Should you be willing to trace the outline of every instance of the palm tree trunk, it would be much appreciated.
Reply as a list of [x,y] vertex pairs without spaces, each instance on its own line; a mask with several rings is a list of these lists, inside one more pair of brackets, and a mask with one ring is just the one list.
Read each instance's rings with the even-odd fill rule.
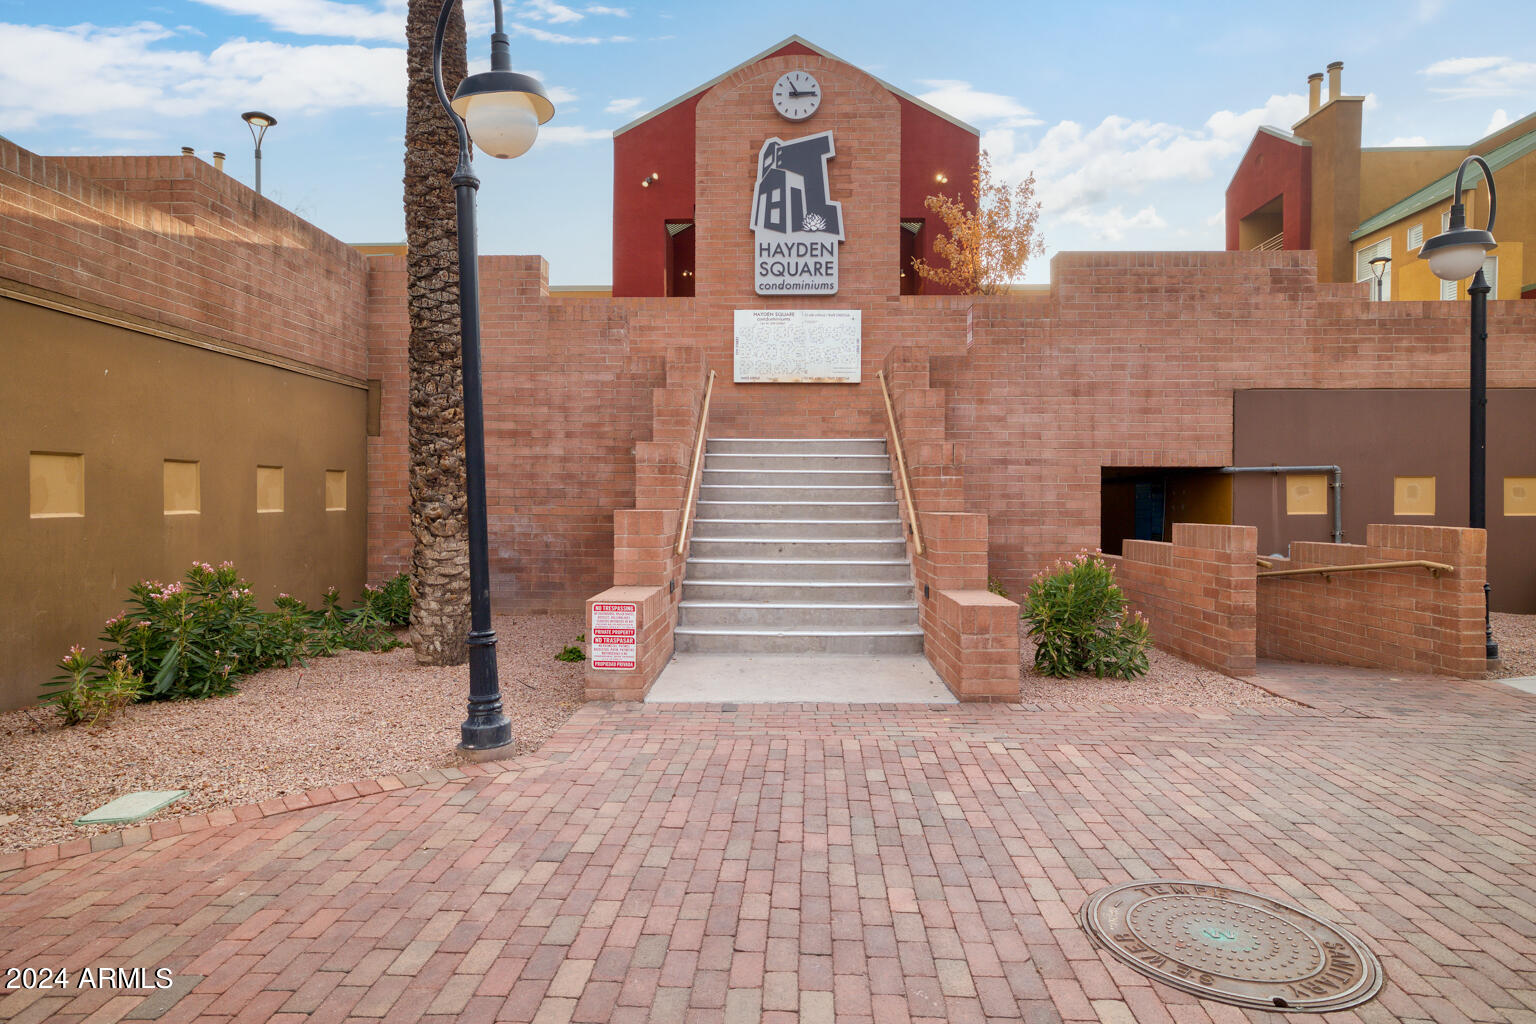
[[[418,664],[449,665],[466,663],[470,596],[467,542],[458,269],[454,193],[449,181],[457,165],[458,137],[435,96],[432,72],[432,40],[441,0],[409,0],[407,24],[408,83],[405,140],[404,207],[408,248],[410,521],[413,536],[411,637]],[[461,5],[450,20],[445,39],[442,69],[450,96],[466,72],[464,19]]]

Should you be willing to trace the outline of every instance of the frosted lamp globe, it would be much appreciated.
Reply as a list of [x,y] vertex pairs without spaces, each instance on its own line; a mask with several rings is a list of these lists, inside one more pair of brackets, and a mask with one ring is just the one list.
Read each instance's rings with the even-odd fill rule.
[[1486,251],[1485,245],[1472,243],[1446,246],[1431,253],[1428,257],[1431,271],[1437,278],[1450,281],[1459,281],[1473,276],[1483,264]]
[[464,117],[473,141],[481,150],[494,157],[506,159],[520,156],[529,150],[537,138],[539,122],[528,94],[512,91],[478,93],[471,97]]

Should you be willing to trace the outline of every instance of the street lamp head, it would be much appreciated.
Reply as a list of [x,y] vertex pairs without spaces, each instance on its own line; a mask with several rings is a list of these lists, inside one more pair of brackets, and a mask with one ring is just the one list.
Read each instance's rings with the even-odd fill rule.
[[1391,257],[1383,255],[1379,255],[1370,259],[1368,262],[1371,267],[1378,281],[1382,280],[1386,267],[1391,263]]
[[468,76],[459,85],[452,101],[452,108],[466,123],[471,138],[485,152],[496,158],[514,158],[526,153],[536,140],[539,126],[553,117],[555,109],[539,82],[530,76],[506,70],[492,70]]
[[241,115],[242,119],[254,127],[265,128],[273,126],[277,123],[276,118],[270,115],[260,111],[248,111]]
[[[1497,245],[1491,230],[1496,216],[1496,194],[1490,169],[1480,156],[1473,155],[1466,158],[1458,168],[1447,230],[1426,241],[1420,250],[1419,257],[1429,261],[1431,272],[1442,280],[1457,281],[1473,276],[1482,266],[1486,253]],[[1472,229],[1466,226],[1465,206],[1461,201],[1463,177],[1467,165],[1474,162],[1480,165],[1489,189],[1489,215],[1485,230]]]

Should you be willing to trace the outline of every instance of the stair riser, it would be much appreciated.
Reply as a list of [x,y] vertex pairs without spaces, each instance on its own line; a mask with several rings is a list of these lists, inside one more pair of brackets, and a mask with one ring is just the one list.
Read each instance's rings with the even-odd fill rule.
[[871,654],[919,654],[923,651],[922,636],[867,637],[817,637],[727,636],[692,635],[679,631],[675,636],[675,649],[680,652],[719,653],[786,653]]
[[894,488],[887,486],[847,487],[843,486],[811,487],[785,486],[713,486],[705,484],[700,490],[700,501],[728,501],[762,503],[791,502],[802,503],[839,502],[895,502],[896,496]]
[[871,581],[911,585],[911,569],[907,563],[865,565],[836,562],[772,562],[750,563],[731,561],[705,561],[690,560],[686,570],[687,578],[696,580],[843,581]]
[[886,519],[899,518],[898,508],[894,501],[882,501],[841,503],[777,503],[748,500],[744,502],[712,501],[700,501],[697,505],[696,519]]
[[871,586],[849,587],[808,586],[785,582],[778,585],[763,585],[759,583],[709,584],[691,578],[683,584],[682,600],[753,602],[846,603],[852,604],[875,603],[885,604],[911,602],[914,598],[913,587],[907,581]]
[[798,538],[810,536],[826,539],[867,539],[902,540],[902,528],[900,523],[860,522],[801,522],[788,520],[764,521],[695,520],[693,536],[696,540],[723,537],[768,538]]
[[770,539],[759,542],[738,540],[713,540],[695,537],[689,548],[689,558],[792,559],[872,560],[877,559],[900,559],[906,556],[905,543],[900,540],[886,540],[871,542],[843,540],[802,540]]
[[705,460],[704,471],[725,470],[749,471],[822,470],[845,471],[877,471],[890,472],[890,459],[883,454],[859,455],[801,455],[775,454],[771,455],[719,454],[709,453]]
[[825,487],[829,486],[852,487],[862,486],[885,487],[893,486],[891,473],[887,470],[865,471],[836,470],[828,472],[789,470],[716,470],[706,466],[702,474],[702,484],[709,486],[731,485],[802,486]]
[[893,608],[874,608],[852,605],[836,608],[728,607],[691,606],[685,603],[679,608],[679,625],[685,627],[693,626],[749,629],[834,630],[879,630],[918,626],[918,611],[915,605]]
[[723,439],[713,438],[706,441],[706,452],[711,455],[718,454],[781,454],[804,455],[837,454],[886,455],[885,440],[879,439],[772,440],[738,439]]

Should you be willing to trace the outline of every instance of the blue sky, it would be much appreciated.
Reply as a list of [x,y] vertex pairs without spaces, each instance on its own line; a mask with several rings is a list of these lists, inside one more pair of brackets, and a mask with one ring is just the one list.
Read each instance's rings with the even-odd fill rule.
[[[515,68],[538,74],[557,102],[557,114],[529,155],[511,162],[479,157],[482,252],[545,254],[554,285],[610,281],[611,130],[794,33],[980,127],[996,168],[1011,176],[1036,172],[1048,256],[1031,264],[1027,280],[1046,281],[1049,255],[1057,250],[1222,248],[1223,189],[1258,123],[1287,127],[1304,112],[1306,75],[1342,59],[1346,94],[1366,94],[1365,145],[1466,143],[1536,110],[1536,5],[1528,1],[1454,6],[1440,0],[1268,4],[1224,3],[893,3],[778,0],[774,3],[507,0]],[[77,3],[0,0],[0,134],[42,154],[227,152],[229,173],[250,182],[253,145],[239,112],[263,108],[280,119],[264,142],[264,192],[347,242],[402,239],[403,0],[174,0]],[[490,0],[469,0],[471,66],[487,63]]]

